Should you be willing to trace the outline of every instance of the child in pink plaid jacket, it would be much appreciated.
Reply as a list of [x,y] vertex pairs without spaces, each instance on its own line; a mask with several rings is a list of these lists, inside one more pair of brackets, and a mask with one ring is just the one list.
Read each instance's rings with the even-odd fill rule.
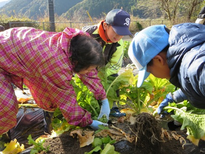
[[67,121],[73,125],[78,125],[82,127],[89,126],[94,129],[99,129],[98,125],[102,124],[107,125],[96,120],[92,120],[89,112],[79,106],[76,100],[76,95],[70,82],[74,73],[77,73],[82,81],[94,94],[95,98],[102,101],[101,111],[99,117],[99,119],[103,115],[109,116],[109,103],[106,97],[106,93],[97,76],[97,72],[96,67],[103,64],[103,60],[102,49],[97,41],[91,38],[88,34],[77,29],[67,28],[62,32],[50,32],[27,27],[20,27],[16,28],[13,28],[0,32],[0,113],[0,134],[3,134],[16,125],[16,115],[18,111],[18,104],[12,85],[15,84],[18,88],[22,89],[24,83],[29,89],[37,105],[41,108],[48,111],[53,111],[58,107]]

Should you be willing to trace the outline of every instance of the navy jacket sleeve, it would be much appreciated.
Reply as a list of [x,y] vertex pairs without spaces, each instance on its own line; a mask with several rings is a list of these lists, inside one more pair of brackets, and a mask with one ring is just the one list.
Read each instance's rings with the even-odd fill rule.
[[185,100],[187,100],[187,96],[183,93],[181,89],[179,89],[174,92],[173,93],[173,99],[176,103],[181,102]]

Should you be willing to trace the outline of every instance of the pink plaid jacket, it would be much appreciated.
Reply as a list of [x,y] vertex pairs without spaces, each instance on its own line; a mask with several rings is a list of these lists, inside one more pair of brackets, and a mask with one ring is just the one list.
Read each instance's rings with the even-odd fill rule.
[[[42,108],[49,111],[53,111],[58,107],[59,107],[63,115],[70,124],[84,127],[92,123],[91,114],[87,111],[83,109],[77,104],[75,92],[70,82],[72,78],[73,72],[72,66],[69,57],[71,56],[70,47],[70,42],[73,37],[79,34],[86,34],[78,29],[67,28],[62,32],[49,32],[26,27],[21,27],[19,28],[15,28],[9,29],[0,33],[0,94],[1,92],[0,101],[0,134],[6,132],[16,124],[16,115],[18,111],[18,104],[11,83],[13,83],[22,89],[23,83],[28,86],[36,103]],[[106,94],[97,75],[97,70],[80,77],[82,81],[94,94],[96,99],[101,100],[106,98]]]

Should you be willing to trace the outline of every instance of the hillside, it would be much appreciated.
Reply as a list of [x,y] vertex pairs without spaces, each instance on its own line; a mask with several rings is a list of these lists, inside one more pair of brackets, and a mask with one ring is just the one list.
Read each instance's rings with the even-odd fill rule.
[[[139,2],[144,2],[141,0],[140,1],[134,0],[97,0],[99,1],[93,0],[54,0],[54,6],[55,14],[71,20],[73,19],[82,21],[84,19],[88,17],[87,13],[88,11],[92,18],[99,18],[104,17],[104,15],[112,9],[117,8],[122,8],[129,13],[135,15],[133,16],[138,16],[141,18],[146,18],[152,15],[150,13],[147,17],[146,13],[149,9],[149,5],[150,5],[156,10],[160,10],[158,6],[154,5],[154,8],[150,1],[148,6],[146,7],[137,6]],[[39,18],[43,18],[48,15],[48,0],[11,0],[11,1],[1,8],[0,9],[0,15],[5,14],[9,16],[18,16],[22,17],[23,16],[27,17],[31,19],[38,20]],[[161,11],[158,11],[156,17],[160,17],[162,15]],[[147,1],[149,0],[144,0]]]
[[[11,1],[1,8],[0,9],[0,14],[5,14],[9,16],[25,16],[31,19],[37,20],[38,18],[42,18],[48,15],[48,0],[11,0]],[[78,3],[82,1],[83,0],[54,0],[54,6],[55,14],[57,14],[59,16],[63,13],[65,12]]]
[[[162,18],[167,19],[170,17],[174,17],[174,19],[168,19],[170,20],[176,20],[176,17],[182,19],[180,18],[184,17],[183,21],[189,19],[190,21],[191,17],[195,18],[202,7],[205,3],[203,0],[197,0],[199,1],[196,5],[191,3],[191,1],[186,1],[180,0],[178,5],[171,1],[165,3],[167,4],[162,4],[161,1],[155,0],[149,1],[151,0],[111,0],[113,1],[107,0],[54,0],[54,6],[55,14],[60,17],[63,17],[69,20],[82,21],[86,20],[88,17],[88,13],[93,19],[95,18],[99,19],[100,18],[104,18],[105,14],[112,9],[118,8],[122,8],[133,16],[138,18],[149,19],[153,19]],[[11,17],[11,16],[18,17],[27,17],[31,19],[38,20],[38,19],[48,17],[48,0],[12,0],[0,9],[0,15],[6,14]]]
[[[87,15],[86,11],[88,11],[91,16],[91,17],[96,18],[100,18],[106,14],[112,9],[117,8],[124,8],[122,9],[130,13],[131,12],[131,8],[135,8],[133,7],[137,4],[136,0],[111,0],[113,1],[107,0],[98,0],[100,1],[92,0],[83,0],[83,1],[77,4],[68,10],[68,11],[61,15],[64,17],[68,19],[70,19],[74,18],[78,20],[83,20],[83,15],[84,16],[88,16]],[[80,16],[82,19],[79,19]],[[132,14],[135,15],[137,14]]]

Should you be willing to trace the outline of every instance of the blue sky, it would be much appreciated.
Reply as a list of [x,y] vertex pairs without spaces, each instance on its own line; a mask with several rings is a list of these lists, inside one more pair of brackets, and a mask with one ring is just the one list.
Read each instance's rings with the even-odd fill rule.
[[0,0],[0,7],[4,6],[4,5],[10,1],[11,0]]

